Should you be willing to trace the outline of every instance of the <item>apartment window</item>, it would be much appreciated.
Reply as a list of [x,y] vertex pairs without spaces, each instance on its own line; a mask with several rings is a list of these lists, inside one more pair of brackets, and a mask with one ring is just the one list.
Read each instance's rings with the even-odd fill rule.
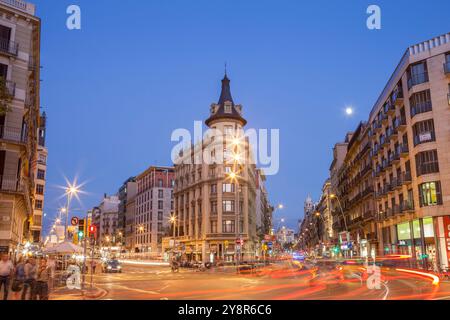
[[160,221],[157,226],[158,230],[158,232],[162,232],[163,230],[163,225]]
[[432,110],[432,106],[430,90],[423,90],[425,91],[418,92],[413,94],[410,98],[410,109],[411,117],[413,117],[418,114],[430,111]]
[[223,233],[235,233],[235,221],[233,220],[225,220],[224,219],[222,228]]
[[216,201],[212,201],[210,202],[211,208],[211,214],[217,214],[217,203]]
[[[10,44],[9,43],[11,35],[11,28],[1,25],[0,26],[0,38],[1,42],[5,42],[8,44],[2,44],[2,46],[6,46]],[[4,49],[6,48],[1,48]]]
[[162,179],[158,179],[158,187],[163,187],[163,180]]
[[232,200],[223,200],[223,211],[226,212],[234,212],[234,201]]
[[416,154],[416,168],[417,176],[421,176],[421,175],[439,172],[439,166],[438,161],[437,150],[432,150],[428,151],[422,152]]
[[231,183],[232,184],[228,183],[225,183],[223,184],[223,188],[222,192],[225,193],[234,193],[235,191],[235,185]]
[[224,129],[224,134],[227,136],[232,136],[234,135],[234,131],[233,126],[225,126]]
[[158,190],[158,198],[161,198],[159,199],[163,198],[164,194],[164,191],[162,190]]
[[442,201],[441,186],[439,181],[436,182],[430,182],[424,183],[419,185],[419,193],[420,205],[421,207],[426,206],[442,205]]
[[158,202],[158,209],[161,210],[163,209],[163,202],[164,201],[160,200]]
[[211,221],[211,233],[216,233],[218,232],[217,227],[217,221]]
[[421,62],[420,62],[413,65],[408,69],[407,74],[408,89],[415,85],[423,83],[428,81],[428,78],[427,65],[425,61]]
[[39,154],[38,161],[41,163],[45,164],[47,159],[47,157],[45,155]]
[[211,184],[210,187],[211,194],[216,194],[217,192],[217,185],[215,184]]
[[414,140],[414,144],[416,147],[416,145],[432,141],[435,141],[435,138],[434,123],[433,119],[429,119],[431,120],[427,120],[416,123],[413,127]]
[[163,220],[163,212],[158,212],[158,219],[159,221]]
[[44,180],[45,180],[45,171],[40,169],[38,169],[37,174],[37,179]]
[[44,193],[44,186],[40,184],[37,184],[36,187],[36,194],[43,195]]
[[42,210],[43,206],[43,201],[41,200],[35,200],[35,209]]

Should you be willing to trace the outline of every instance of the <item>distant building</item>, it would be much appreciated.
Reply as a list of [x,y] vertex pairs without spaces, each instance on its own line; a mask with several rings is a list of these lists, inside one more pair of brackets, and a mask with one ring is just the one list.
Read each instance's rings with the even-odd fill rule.
[[[118,212],[118,227],[119,241],[122,245],[126,245],[126,237],[132,236],[128,227],[127,229],[127,206],[128,202],[136,196],[137,188],[136,177],[131,177],[125,181],[120,188],[118,194],[119,203]],[[128,213],[128,223],[134,224],[134,212],[132,213]]]
[[152,166],[136,177],[137,191],[134,205],[135,209],[134,234],[135,239],[134,242],[135,251],[140,252],[145,252],[159,256],[162,252],[162,239],[164,235],[167,235],[170,227],[170,218],[173,214],[174,205],[173,201],[174,171],[174,167],[164,167]]
[[118,220],[119,200],[117,195],[108,196],[105,194],[103,199],[99,206],[94,211],[97,215],[97,220],[99,224],[98,233],[98,237],[97,242],[101,245],[105,246],[118,244],[117,243],[120,236],[118,233]]
[[283,227],[279,229],[276,233],[276,239],[277,243],[283,246],[287,244],[295,244],[295,233],[293,229],[289,229],[283,226]]

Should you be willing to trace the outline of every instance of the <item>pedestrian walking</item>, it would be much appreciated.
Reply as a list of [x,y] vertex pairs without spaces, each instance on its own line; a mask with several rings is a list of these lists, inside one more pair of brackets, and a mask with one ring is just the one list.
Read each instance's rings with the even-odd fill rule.
[[22,257],[21,256],[15,266],[14,275],[11,288],[14,293],[13,295],[14,299],[15,300],[19,300],[21,296],[21,292],[23,289],[23,287],[25,279],[25,264]]
[[96,270],[96,268],[97,264],[95,260],[93,260],[92,265],[92,273],[95,274]]
[[3,254],[1,259],[0,262],[0,291],[2,286],[4,291],[3,300],[7,300],[8,298],[9,289],[10,281],[12,277],[14,269],[13,263],[10,260],[8,255],[7,254]]
[[32,297],[36,279],[37,273],[36,261],[34,258],[30,258],[25,265],[24,269],[25,273],[25,279],[23,287],[22,295],[21,299],[26,300],[27,293],[28,291],[30,295],[30,299]]
[[49,294],[49,281],[51,277],[51,266],[48,265],[46,259],[41,259],[36,274],[36,280],[31,300],[48,300]]

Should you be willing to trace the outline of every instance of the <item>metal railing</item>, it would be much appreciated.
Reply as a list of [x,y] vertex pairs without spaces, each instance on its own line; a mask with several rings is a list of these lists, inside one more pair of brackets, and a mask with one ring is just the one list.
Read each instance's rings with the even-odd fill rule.
[[408,80],[407,82],[408,84],[408,89],[410,89],[414,86],[419,84],[424,83],[429,81],[428,72],[422,72],[424,73],[412,74],[411,76]]
[[5,126],[1,125],[3,126],[0,126],[0,139],[17,142],[22,143],[26,143],[26,137],[27,139],[26,130],[14,127]]
[[13,192],[25,192],[25,180],[21,179],[14,175],[0,175],[0,191]]
[[18,43],[13,42],[8,39],[1,39],[0,37],[0,52],[3,52],[12,55],[17,56],[18,54]]
[[413,117],[418,114],[427,112],[432,111],[432,104],[431,100],[430,100],[419,103],[414,104],[416,105],[411,105],[411,117]]

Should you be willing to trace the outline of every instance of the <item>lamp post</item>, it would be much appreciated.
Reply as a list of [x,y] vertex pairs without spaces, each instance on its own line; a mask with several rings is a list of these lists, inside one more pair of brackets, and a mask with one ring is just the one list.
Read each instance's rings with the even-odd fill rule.
[[173,239],[172,250],[172,259],[175,254],[175,233],[176,221],[176,217],[173,215],[172,215],[169,220],[172,225],[173,231],[173,236],[172,234]]
[[[338,203],[338,205],[340,209],[341,214],[343,218],[344,222],[346,237],[349,238],[348,235],[348,229],[346,220],[341,203],[338,196],[335,194],[331,194],[329,195],[330,199],[336,199]],[[349,240],[348,238],[347,240]]]
[[77,196],[79,189],[76,185],[71,185],[69,184],[66,189],[66,193],[65,193],[67,197],[67,205],[65,209],[66,217],[65,232],[66,240],[70,239],[69,238],[68,224],[69,216],[70,203],[73,196]]

